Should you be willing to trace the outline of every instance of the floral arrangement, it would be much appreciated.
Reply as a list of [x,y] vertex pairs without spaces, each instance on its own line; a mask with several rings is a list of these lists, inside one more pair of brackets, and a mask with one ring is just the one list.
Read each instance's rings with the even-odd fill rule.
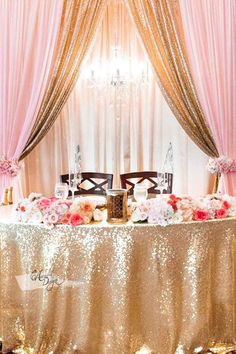
[[8,175],[9,176],[13,177],[17,176],[18,172],[20,168],[20,164],[18,160],[12,159],[7,159],[4,157],[0,157],[0,174]]
[[88,200],[84,200],[80,201],[80,198],[76,198],[73,202],[68,200],[64,200],[55,198],[46,198],[37,193],[31,193],[28,198],[24,199],[15,206],[13,213],[14,219],[20,222],[32,223],[37,224],[43,223],[48,228],[53,228],[56,224],[60,224],[76,226],[84,224],[89,224],[92,220],[97,221],[103,221],[103,215],[101,210],[96,208],[96,204],[91,202]]
[[134,203],[131,209],[131,220],[134,222],[146,222],[163,226],[171,224],[189,221],[203,221],[213,219],[219,219],[229,217],[236,217],[236,198],[226,195],[222,195],[212,194],[202,198],[194,199],[188,196],[178,197],[171,195],[166,197],[150,199],[144,202]]
[[231,159],[226,157],[222,155],[223,156],[221,156],[217,158],[210,158],[208,162],[207,168],[210,173],[215,174],[220,174],[222,173],[226,174],[230,172],[236,171],[236,160]]

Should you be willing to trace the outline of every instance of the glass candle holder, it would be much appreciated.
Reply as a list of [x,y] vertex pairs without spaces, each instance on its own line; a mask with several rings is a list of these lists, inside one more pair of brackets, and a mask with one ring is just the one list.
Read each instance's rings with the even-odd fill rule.
[[146,200],[148,196],[148,193],[147,186],[142,184],[135,184],[134,189],[134,197],[137,202],[142,202]]
[[62,183],[58,182],[60,183],[56,183],[55,188],[55,197],[59,199],[64,199],[64,200],[68,198],[69,188],[67,183]]
[[124,223],[128,221],[127,212],[127,190],[123,189],[110,189],[108,190],[107,191],[107,222],[112,223]]

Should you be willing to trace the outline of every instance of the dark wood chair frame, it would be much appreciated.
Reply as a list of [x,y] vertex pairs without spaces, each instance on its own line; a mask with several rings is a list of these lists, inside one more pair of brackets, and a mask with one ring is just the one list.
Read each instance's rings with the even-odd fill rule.
[[[152,185],[148,190],[148,194],[160,194],[160,190],[158,189],[157,182],[154,180],[160,173],[153,171],[142,171],[140,172],[134,172],[122,174],[120,175],[121,187],[122,188],[127,189],[127,186],[131,186],[129,190],[128,191],[128,195],[133,195],[135,183],[134,183],[129,180],[131,179],[139,179],[136,183],[141,183],[145,181],[146,180],[148,180]],[[163,191],[163,194],[171,194],[172,192],[173,180],[173,174],[171,173],[165,173],[167,180],[168,185],[166,190]]]
[[[103,187],[107,185],[107,189],[112,189],[113,181],[113,174],[89,172],[82,172],[82,178],[81,183],[78,185],[78,189],[79,190],[75,191],[75,195],[106,195],[106,189]],[[69,174],[65,174],[60,176],[61,182],[69,184]],[[82,183],[87,181],[94,185],[91,188],[87,189],[80,187]],[[97,183],[93,179],[99,179],[104,181]],[[69,192],[70,197],[71,196],[71,192]]]

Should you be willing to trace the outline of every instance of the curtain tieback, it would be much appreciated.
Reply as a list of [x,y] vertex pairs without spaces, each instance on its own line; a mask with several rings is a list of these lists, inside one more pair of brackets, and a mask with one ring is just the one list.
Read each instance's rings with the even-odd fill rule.
[[223,155],[219,156],[221,157],[215,158],[210,158],[208,162],[207,167],[208,171],[213,174],[226,174],[230,172],[236,172],[236,160],[229,158]]
[[18,173],[21,167],[21,166],[18,160],[11,158],[12,159],[8,159],[5,157],[0,157],[0,175],[5,175],[13,177],[17,176]]

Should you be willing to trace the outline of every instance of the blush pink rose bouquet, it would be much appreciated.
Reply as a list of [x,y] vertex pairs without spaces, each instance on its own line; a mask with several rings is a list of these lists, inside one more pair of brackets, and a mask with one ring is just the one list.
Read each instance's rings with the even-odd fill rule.
[[52,228],[56,225],[61,224],[65,225],[78,226],[84,224],[89,224],[93,220],[98,221],[102,221],[103,215],[101,211],[95,207],[97,206],[88,200],[82,201],[78,198],[73,201],[63,200],[55,198],[48,198],[44,197],[40,194],[36,193],[31,193],[28,198],[24,199],[15,206],[13,213],[15,220],[19,222],[33,223],[38,224],[43,223],[48,229]]

